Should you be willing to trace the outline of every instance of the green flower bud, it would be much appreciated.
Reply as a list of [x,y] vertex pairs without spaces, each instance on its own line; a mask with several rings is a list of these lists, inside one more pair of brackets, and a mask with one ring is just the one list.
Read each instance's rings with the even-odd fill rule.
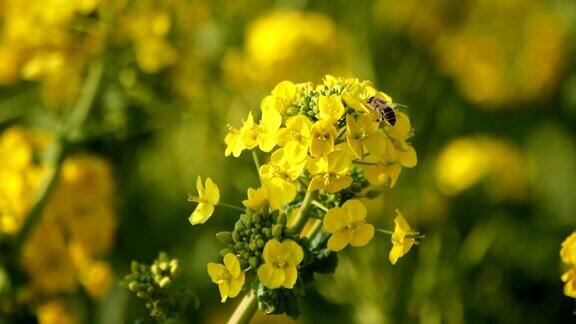
[[136,274],[139,273],[139,265],[136,261],[132,261],[131,264],[131,272]]
[[236,230],[235,229],[232,233],[232,239],[234,243],[236,243],[240,241],[240,236],[238,231]]
[[142,291],[138,291],[136,294],[137,297],[142,299],[149,298],[149,296],[146,292]]
[[260,260],[256,257],[250,257],[249,260],[250,267],[253,267],[251,268],[256,269],[258,265],[259,261]]
[[282,235],[282,233],[284,229],[285,225],[281,224],[274,224],[272,228],[272,236],[275,238],[280,239]]
[[132,292],[136,292],[138,289],[138,284],[135,282],[130,282],[128,285],[128,289]]
[[224,244],[228,245],[232,245],[234,242],[233,235],[231,232],[225,231],[223,231],[218,233],[217,232],[216,237],[217,239]]
[[378,197],[381,193],[381,190],[379,190],[373,189],[375,190],[371,190],[366,193],[365,197],[371,199]]
[[277,224],[281,224],[286,225],[287,219],[286,214],[283,214],[279,215],[276,221]]
[[252,226],[252,222],[251,217],[245,214],[242,214],[240,217],[240,219],[246,228],[250,228]]
[[[229,248],[225,248],[221,250],[220,249],[219,254],[223,257],[229,253],[230,253],[234,252]],[[241,248],[237,249],[240,250],[240,249]]]
[[257,241],[257,245],[259,249],[264,248],[265,244],[264,240],[260,239]]
[[263,227],[262,232],[266,238],[267,239],[271,239],[272,237],[272,232],[270,228],[264,228]]

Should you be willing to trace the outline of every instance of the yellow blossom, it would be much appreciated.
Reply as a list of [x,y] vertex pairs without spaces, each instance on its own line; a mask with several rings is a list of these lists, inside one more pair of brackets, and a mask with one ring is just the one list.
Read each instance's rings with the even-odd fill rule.
[[205,223],[210,217],[214,211],[214,206],[219,203],[220,195],[218,187],[214,183],[209,177],[205,181],[205,185],[202,184],[201,176],[198,176],[196,185],[198,193],[198,196],[191,196],[188,200],[199,203],[189,218],[189,220],[192,225],[201,224]]
[[332,151],[337,135],[337,131],[335,127],[328,121],[324,120],[320,120],[312,125],[311,130],[311,135],[310,152],[312,156],[320,156],[329,152]]
[[271,157],[270,163],[261,166],[260,171],[263,182],[267,189],[272,210],[280,210],[284,204],[291,202],[295,198],[297,191],[297,179],[302,173],[306,165],[306,160],[307,152],[297,143],[293,141],[289,143],[283,148],[276,150]]
[[417,238],[419,233],[412,230],[407,222],[397,209],[397,216],[394,220],[395,224],[395,228],[393,233],[391,239],[393,246],[391,250],[389,255],[389,259],[392,264],[395,264],[399,258],[405,255],[413,246],[418,244]]
[[295,242],[291,240],[285,240],[281,242],[275,238],[267,242],[264,248],[262,255],[265,263],[259,267],[257,273],[259,279],[266,288],[275,289],[281,287],[292,289],[297,280],[298,274],[297,269],[298,265],[302,262],[304,255],[302,248]]
[[248,188],[247,193],[247,199],[243,201],[243,205],[248,208],[255,209],[253,210],[258,210],[268,205],[269,204],[268,199],[269,199],[268,195],[268,191],[265,186],[258,189]]
[[282,147],[286,145],[290,141],[295,141],[302,145],[306,151],[307,151],[310,144],[312,123],[307,117],[300,115],[295,116],[291,117],[286,120],[286,127],[279,129],[276,135],[276,141],[278,145]]
[[289,81],[283,81],[278,83],[272,91],[272,95],[276,102],[275,106],[274,106],[277,111],[284,117],[286,110],[292,103],[295,99],[297,94],[297,88],[295,84]]
[[570,265],[576,266],[576,232],[573,232],[571,235],[562,242],[560,254],[563,262]]
[[328,96],[321,95],[318,99],[319,119],[328,121],[333,124],[337,123],[342,116],[345,112],[345,108],[342,101],[338,95],[333,94]]
[[404,114],[398,111],[395,126],[387,125],[386,129],[388,133],[395,141],[396,156],[397,160],[402,166],[410,168],[415,166],[417,163],[417,157],[416,152],[412,146],[405,141],[412,136],[412,130],[409,118]]
[[389,141],[383,133],[379,131],[379,124],[374,120],[370,114],[361,114],[356,121],[351,115],[346,115],[346,137],[350,148],[357,158],[362,159],[366,153],[371,153],[377,155],[381,155],[385,152],[382,152],[383,148],[386,148]]
[[251,150],[257,146],[264,152],[268,152],[272,150],[276,144],[276,133],[282,121],[282,117],[278,111],[272,107],[263,107],[262,112],[262,118],[260,124],[255,123],[251,111],[248,115],[242,126],[239,130],[229,126],[229,132],[225,138],[226,150],[224,155],[228,156],[231,154],[235,157],[239,157],[243,150],[247,149]]
[[363,166],[364,174],[368,181],[373,185],[378,186],[388,182],[390,188],[394,187],[401,172],[402,168],[399,164],[393,164],[391,165],[383,165],[367,166]]
[[356,247],[364,246],[374,237],[374,227],[370,224],[366,222],[366,216],[367,212],[363,202],[353,199],[345,202],[343,206],[330,209],[325,216],[323,226],[324,230],[332,235],[328,241],[328,249],[338,252],[343,249],[349,244]]
[[565,282],[564,290],[564,294],[569,297],[576,298],[576,267],[573,267],[573,268],[564,273],[561,278],[563,282]]
[[38,324],[71,324],[80,323],[80,319],[78,318],[78,314],[75,314],[76,307],[73,307],[60,300],[54,299],[40,303],[37,308]]
[[221,302],[225,302],[229,296],[231,298],[238,296],[245,281],[245,275],[241,268],[238,258],[233,253],[229,253],[224,256],[224,264],[212,263],[208,263],[207,268],[208,273],[214,283],[218,285],[219,290],[221,297]]
[[351,160],[349,155],[344,151],[339,150],[337,151],[333,151],[316,159],[310,159],[307,165],[308,170],[313,177],[310,182],[309,189],[311,191],[322,189],[328,190],[333,193],[337,192],[346,188],[352,183],[353,179],[347,174],[351,166]]

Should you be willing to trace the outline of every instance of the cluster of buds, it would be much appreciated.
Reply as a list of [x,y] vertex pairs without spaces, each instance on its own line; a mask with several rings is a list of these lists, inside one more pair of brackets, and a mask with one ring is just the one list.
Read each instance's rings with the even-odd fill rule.
[[[239,157],[245,150],[251,150],[261,181],[260,187],[247,189],[247,198],[240,207],[221,202],[219,189],[209,177],[203,184],[199,176],[197,183],[198,195],[188,199],[199,204],[190,217],[192,225],[204,223],[211,217],[215,206],[231,207],[242,212],[232,232],[219,232],[216,237],[227,246],[221,252],[223,263],[209,263],[207,268],[212,281],[218,285],[223,302],[245,290],[250,290],[256,295],[260,308],[269,314],[286,314],[295,317],[299,314],[299,305],[306,284],[313,280],[315,273],[331,273],[337,267],[337,253],[348,246],[359,247],[370,243],[376,231],[392,235],[391,241],[393,246],[388,257],[393,264],[423,237],[411,228],[398,211],[393,232],[375,228],[366,220],[367,212],[363,200],[374,198],[380,193],[380,186],[394,187],[403,167],[414,167],[417,161],[416,152],[408,141],[413,134],[408,117],[398,110],[390,97],[372,87],[369,82],[326,76],[322,84],[281,82],[261,101],[261,118],[257,124],[251,111],[239,129],[230,126],[225,140],[226,148],[225,155]],[[260,165],[261,155],[256,148],[267,154],[266,164]]]
[[179,274],[179,265],[177,259],[170,259],[166,253],[161,252],[156,260],[150,265],[146,264],[141,264],[135,261],[131,262],[131,273],[125,276],[124,280],[121,282],[121,286],[133,293],[140,299],[144,300],[146,308],[149,310],[151,316],[160,320],[164,320],[177,317],[184,313],[193,295],[191,293],[181,289],[172,289],[171,285],[174,280]]

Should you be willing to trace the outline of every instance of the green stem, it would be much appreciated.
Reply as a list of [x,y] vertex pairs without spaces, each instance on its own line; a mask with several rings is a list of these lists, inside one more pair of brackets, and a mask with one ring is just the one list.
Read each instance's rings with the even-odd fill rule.
[[323,205],[319,202],[315,200],[314,200],[310,203],[313,205],[319,208],[325,212],[328,212],[329,210],[328,208]]
[[301,228],[304,224],[306,220],[306,214],[309,208],[316,196],[316,191],[307,191],[303,200],[302,204],[299,209],[297,213],[292,221],[289,227],[293,229],[300,230]]
[[228,208],[239,211],[244,212],[245,212],[245,209],[238,206],[237,206],[230,204],[222,202],[219,202],[218,205],[219,206],[227,207]]
[[376,229],[377,232],[385,233],[386,234],[393,235],[394,233],[392,231],[380,229]]
[[353,164],[364,165],[374,166],[378,166],[379,164],[371,162],[369,162],[358,160],[353,160],[352,162]]
[[230,324],[248,324],[256,312],[258,308],[258,306],[255,294],[251,290],[242,300],[230,318],[227,323]]

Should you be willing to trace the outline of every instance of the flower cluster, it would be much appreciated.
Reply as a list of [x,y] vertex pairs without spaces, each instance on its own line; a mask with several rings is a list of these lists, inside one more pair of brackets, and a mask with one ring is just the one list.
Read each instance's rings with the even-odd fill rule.
[[560,254],[562,261],[571,268],[562,275],[562,281],[565,282],[564,290],[564,294],[569,297],[576,298],[576,232],[573,232],[562,244]]
[[138,298],[144,300],[146,308],[150,311],[150,316],[163,321],[171,319],[183,314],[185,309],[194,296],[193,294],[185,290],[172,288],[172,284],[175,278],[177,278],[180,272],[178,260],[169,258],[166,253],[161,252],[156,260],[150,265],[140,264],[134,260],[131,264],[131,273],[125,276],[120,285],[124,288],[135,294]]
[[[337,253],[348,246],[363,247],[372,240],[376,231],[392,234],[391,264],[408,252],[421,236],[411,228],[400,214],[396,218],[396,227],[394,232],[377,229],[367,221],[367,210],[362,199],[375,197],[379,191],[375,188],[382,185],[394,187],[403,167],[415,167],[417,160],[416,153],[409,141],[413,133],[407,116],[398,110],[388,95],[378,91],[368,82],[355,79],[343,79],[327,75],[322,84],[281,82],[260,102],[260,121],[250,112],[239,128],[228,125],[229,131],[225,138],[225,155],[237,157],[247,150],[251,150],[261,179],[261,187],[248,189],[244,208],[233,207],[243,211],[231,232],[219,232],[217,238],[227,246],[221,252],[223,263],[208,263],[208,272],[213,282],[218,285],[223,302],[238,295],[244,287],[255,292],[260,308],[270,314],[286,313],[291,316],[299,315],[299,300],[304,294],[304,285],[313,279],[315,273],[329,273],[334,271],[337,263]],[[219,191],[210,178],[204,184],[198,179],[198,196],[191,196],[190,200],[199,203],[191,218],[191,224],[203,223],[210,217],[215,205],[231,206],[220,202]],[[376,109],[368,105],[367,99],[374,96],[380,98],[395,111],[396,122],[391,124],[383,120]],[[267,154],[266,163],[261,166],[256,148]]]
[[[108,253],[113,242],[116,228],[116,222],[113,206],[113,185],[110,167],[106,161],[98,157],[90,155],[73,155],[63,161],[57,184],[45,205],[39,220],[30,233],[23,245],[20,260],[23,271],[27,274],[26,293],[31,302],[49,302],[51,297],[60,297],[77,291],[82,285],[93,298],[100,298],[108,291],[112,277],[112,271],[108,263],[103,259]],[[2,158],[0,164],[0,243],[7,243],[19,232],[34,201],[37,191],[49,168],[44,162],[43,154],[48,154],[52,141],[51,137],[43,133],[35,133],[19,127],[6,129],[0,136],[0,154]]]

